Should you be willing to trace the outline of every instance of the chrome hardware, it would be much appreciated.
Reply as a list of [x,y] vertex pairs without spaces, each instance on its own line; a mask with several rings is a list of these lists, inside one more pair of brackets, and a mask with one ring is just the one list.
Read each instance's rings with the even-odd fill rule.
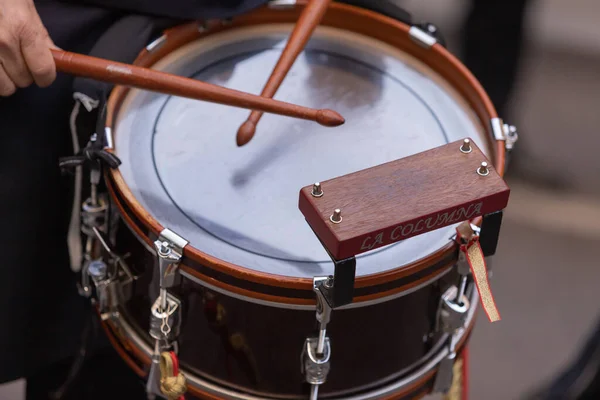
[[312,385],[310,399],[316,400],[318,396],[318,387],[325,382],[330,368],[329,361],[331,353],[330,339],[327,336],[327,325],[330,321],[331,317],[332,309],[326,297],[326,292],[334,287],[333,277],[329,276],[325,277],[313,277],[313,290],[316,295],[316,319],[319,324],[319,333],[318,337],[308,337],[305,342],[301,358],[301,371],[305,376],[306,382]]
[[341,223],[343,219],[341,215],[341,210],[339,209],[335,209],[333,213],[330,217],[330,221],[333,223],[337,224]]
[[506,150],[511,151],[518,140],[518,136],[517,129],[515,126],[506,124],[504,126],[506,134]]
[[489,175],[490,171],[489,170],[488,163],[486,162],[482,162],[480,166],[477,170],[477,173],[481,176],[485,176]]
[[322,197],[324,193],[322,189],[321,185],[319,182],[315,182],[317,183],[314,183],[311,193],[312,196],[317,198]]
[[428,49],[435,45],[439,41],[431,34],[434,32],[428,32],[416,26],[412,26],[409,30],[409,35],[412,40],[417,44],[422,47]]
[[461,280],[462,282],[462,277],[468,276],[470,273],[470,267],[465,254],[464,252],[460,251],[458,257],[457,266],[457,270],[459,274],[461,276]]
[[324,351],[325,341],[328,340],[326,334],[326,328],[331,318],[332,309],[328,303],[324,295],[319,288],[323,286],[326,288],[331,288],[333,284],[333,280],[332,277],[315,277],[313,280],[313,290],[316,294],[317,299],[316,312],[316,318],[320,325],[317,349],[317,354],[321,355]]
[[84,284],[85,293],[79,293],[87,297],[91,297],[91,288],[89,284],[90,277],[96,290],[96,296],[95,301],[102,319],[105,320],[118,313],[118,306],[131,298],[131,283],[133,279],[125,273],[123,269],[119,269],[117,264],[112,264],[117,269],[115,274],[111,274],[110,267],[102,259],[87,261],[82,268],[82,281]]
[[125,262],[122,256],[114,252],[114,251],[110,245],[108,239],[98,228],[94,227],[92,231],[103,248],[108,255],[109,260],[110,264],[121,270],[127,277],[130,281],[138,279],[133,275],[131,271]]
[[465,324],[467,313],[470,307],[470,303],[464,292],[460,294],[460,290],[455,286],[451,286],[442,296],[441,305],[439,312],[439,326],[441,330],[452,335],[457,330],[465,326]]
[[273,0],[268,3],[268,7],[272,9],[288,9],[294,7],[296,4],[296,0]]
[[77,286],[78,294],[83,297],[90,298],[92,294],[92,287],[90,283],[90,277],[88,271],[89,264],[93,261],[86,260],[81,270],[81,282]]
[[180,332],[180,326],[182,319],[181,301],[167,292],[166,299],[166,307],[161,307],[161,297],[157,298],[151,308],[150,324],[150,328],[149,332],[152,337],[157,340],[162,340],[168,343],[169,342],[177,338]]
[[89,198],[82,204],[81,217],[82,224],[81,231],[88,236],[94,235],[92,228],[100,228],[104,227],[107,219],[108,202],[104,196],[100,196],[95,199]]
[[158,257],[159,267],[159,279],[161,306],[165,310],[166,304],[167,289],[175,285],[178,274],[179,263],[183,255],[183,249],[189,242],[168,229],[164,229],[161,233],[158,239],[154,243],[155,249]]
[[452,386],[454,376],[453,369],[456,358],[456,353],[455,348],[456,344],[456,340],[454,336],[451,336],[449,345],[448,350],[448,354],[440,361],[434,384],[432,389],[432,393],[447,393]]
[[453,368],[456,357],[456,344],[458,343],[460,335],[466,326],[470,307],[470,302],[466,294],[468,276],[465,275],[461,277],[460,289],[455,286],[450,286],[442,296],[438,313],[437,329],[449,334],[448,343],[448,349],[447,356],[440,363],[433,387],[433,393],[441,392],[445,393],[451,388],[453,379]]
[[148,52],[151,52],[159,48],[163,45],[167,38],[167,36],[166,35],[162,35],[162,36],[156,39],[145,47]]
[[319,354],[317,349],[319,340],[316,338],[307,338],[305,341],[302,354],[302,371],[305,377],[307,383],[311,384],[311,389],[310,400],[316,400],[318,397],[318,392],[319,386],[325,383],[330,369],[330,360],[331,350],[329,338],[326,338],[324,342],[323,353]]
[[501,118],[491,118],[491,125],[494,136],[495,139],[505,141],[505,146],[508,151],[511,151],[518,140],[518,135],[516,127],[505,123]]
[[147,379],[146,387],[147,399],[155,399],[157,395],[161,398],[165,397],[160,388],[161,373],[160,368],[160,361],[161,347],[158,339],[155,343],[154,350],[151,357],[151,363],[150,368]]
[[469,139],[464,139],[463,143],[460,148],[460,151],[463,153],[467,154],[472,152],[472,148],[471,143]]
[[161,233],[158,239],[154,243],[157,254],[159,258],[160,283],[160,287],[164,289],[174,286],[178,266],[183,254],[183,249],[189,242],[166,228]]
[[114,142],[112,133],[112,129],[109,127],[105,127],[105,149],[113,149],[114,147]]

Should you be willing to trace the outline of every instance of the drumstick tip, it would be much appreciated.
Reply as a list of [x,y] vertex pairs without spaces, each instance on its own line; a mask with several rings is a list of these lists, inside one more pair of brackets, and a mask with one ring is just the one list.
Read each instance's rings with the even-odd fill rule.
[[345,123],[345,119],[338,113],[332,110],[326,109],[322,109],[317,112],[317,116],[316,121],[321,125],[329,127],[334,127],[339,126]]
[[236,138],[236,142],[238,147],[242,147],[250,141],[255,134],[256,126],[254,122],[249,119],[242,124],[238,130]]

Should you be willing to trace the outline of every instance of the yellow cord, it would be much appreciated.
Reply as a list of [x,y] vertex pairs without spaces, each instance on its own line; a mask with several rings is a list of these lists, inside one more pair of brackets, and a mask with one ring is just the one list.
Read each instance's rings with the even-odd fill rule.
[[161,375],[160,384],[161,392],[166,396],[168,400],[176,400],[185,393],[187,389],[185,376],[180,372],[176,377],[173,372],[174,368],[171,356],[168,352],[161,353],[160,366]]

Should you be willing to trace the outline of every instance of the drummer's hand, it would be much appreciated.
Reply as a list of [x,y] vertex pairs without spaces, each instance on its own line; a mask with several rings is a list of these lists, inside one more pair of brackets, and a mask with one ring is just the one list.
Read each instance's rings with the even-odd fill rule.
[[51,84],[56,78],[56,69],[53,57],[49,49],[56,48],[47,31],[43,25],[32,0],[0,0],[0,96],[8,96],[14,93],[17,88],[24,88],[35,82],[39,87],[45,87]]

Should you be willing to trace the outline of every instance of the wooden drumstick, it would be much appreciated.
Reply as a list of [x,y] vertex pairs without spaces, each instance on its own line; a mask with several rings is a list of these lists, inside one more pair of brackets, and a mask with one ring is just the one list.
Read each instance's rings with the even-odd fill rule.
[[69,74],[86,77],[106,82],[178,96],[242,108],[277,114],[307,120],[315,121],[322,125],[331,127],[342,125],[345,121],[341,115],[334,111],[326,109],[319,110],[274,100],[176,75],[137,66],[55,49],[51,49],[57,70]]
[[[282,83],[299,54],[301,53],[316,27],[322,19],[328,7],[331,0],[311,0],[305,7],[300,16],[283,52],[280,57],[261,94],[264,98],[272,98]],[[238,146],[242,146],[248,143],[254,136],[256,129],[256,125],[262,116],[262,112],[258,111],[252,111],[249,117],[240,127],[237,133],[236,140]]]

